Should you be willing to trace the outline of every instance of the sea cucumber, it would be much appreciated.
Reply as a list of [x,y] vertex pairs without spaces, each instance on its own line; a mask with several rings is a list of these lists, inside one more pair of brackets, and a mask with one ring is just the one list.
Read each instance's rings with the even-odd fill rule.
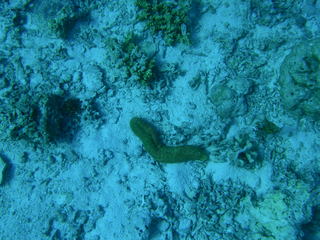
[[141,118],[137,117],[131,118],[130,125],[131,129],[136,136],[142,141],[144,148],[156,161],[163,163],[175,163],[184,162],[192,160],[202,160],[204,161],[209,159],[208,153],[205,150],[198,146],[189,145],[179,146],[167,146],[162,143],[159,138],[157,132],[153,126],[149,123]]

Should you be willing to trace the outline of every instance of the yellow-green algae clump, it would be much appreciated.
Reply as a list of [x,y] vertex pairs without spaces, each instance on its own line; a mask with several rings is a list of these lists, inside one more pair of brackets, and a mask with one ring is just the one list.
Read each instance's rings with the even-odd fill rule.
[[163,163],[175,163],[184,162],[192,160],[208,160],[209,156],[205,150],[198,146],[189,145],[179,146],[167,146],[162,143],[159,138],[157,132],[153,126],[149,123],[141,118],[135,117],[131,119],[130,124],[131,129],[137,137],[141,140],[146,151],[157,161]]

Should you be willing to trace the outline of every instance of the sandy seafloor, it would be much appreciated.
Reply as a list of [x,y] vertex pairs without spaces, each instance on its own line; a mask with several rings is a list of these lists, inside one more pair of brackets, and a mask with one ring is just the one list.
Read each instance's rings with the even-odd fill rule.
[[[54,239],[77,240],[233,240],[237,239],[268,240],[320,239],[319,177],[320,163],[320,121],[304,114],[294,114],[283,105],[279,80],[281,64],[294,46],[320,35],[320,2],[308,0],[286,1],[249,1],[203,0],[193,5],[195,13],[190,24],[191,45],[179,43],[173,46],[167,46],[160,35],[151,34],[145,27],[145,23],[135,20],[137,12],[133,1],[96,1],[95,5],[83,1],[7,0],[0,3],[1,130],[0,155],[6,165],[0,189],[0,240],[37,240]],[[16,138],[9,133],[28,112],[24,113],[20,104],[40,104],[50,93],[80,99],[83,107],[80,120],[72,138],[67,141],[60,137],[58,141],[48,143],[34,138]],[[172,146],[188,144],[203,146],[210,155],[209,161],[194,161],[172,164],[165,164],[154,161],[144,149],[141,142],[130,129],[129,122],[132,117],[143,117],[159,129],[163,143]],[[144,86],[126,75],[107,45],[111,38],[121,42],[130,31],[141,38],[140,44],[155,54],[158,74],[151,87]],[[53,16],[49,14],[68,4],[80,6],[87,15],[75,23],[64,39],[54,34],[46,25]],[[231,97],[217,103],[212,95],[221,85],[233,89]],[[266,119],[280,128],[270,134],[257,126]],[[27,119],[18,131],[29,129]],[[242,166],[240,158],[254,161]],[[19,116],[8,122],[8,116]]]

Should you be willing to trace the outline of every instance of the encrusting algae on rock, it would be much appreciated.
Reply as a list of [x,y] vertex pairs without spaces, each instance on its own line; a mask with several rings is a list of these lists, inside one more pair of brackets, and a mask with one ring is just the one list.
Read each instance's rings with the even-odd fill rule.
[[208,153],[205,150],[198,146],[189,145],[179,146],[167,146],[162,143],[158,137],[158,135],[154,127],[149,123],[141,118],[135,117],[131,119],[130,124],[131,129],[137,137],[141,140],[146,151],[157,161],[163,163],[176,163],[189,161],[194,160],[200,160],[204,161],[209,159]]

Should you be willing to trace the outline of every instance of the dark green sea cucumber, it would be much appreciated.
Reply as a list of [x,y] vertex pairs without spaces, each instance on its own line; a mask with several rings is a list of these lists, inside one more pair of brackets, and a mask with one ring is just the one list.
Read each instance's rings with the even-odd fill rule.
[[205,150],[198,146],[189,145],[179,146],[167,146],[162,143],[159,138],[157,132],[153,126],[149,123],[141,118],[137,117],[131,118],[130,125],[131,129],[134,133],[142,142],[145,150],[157,161],[163,163],[175,163],[184,162],[192,160],[202,160],[204,161],[209,159],[208,153]]

